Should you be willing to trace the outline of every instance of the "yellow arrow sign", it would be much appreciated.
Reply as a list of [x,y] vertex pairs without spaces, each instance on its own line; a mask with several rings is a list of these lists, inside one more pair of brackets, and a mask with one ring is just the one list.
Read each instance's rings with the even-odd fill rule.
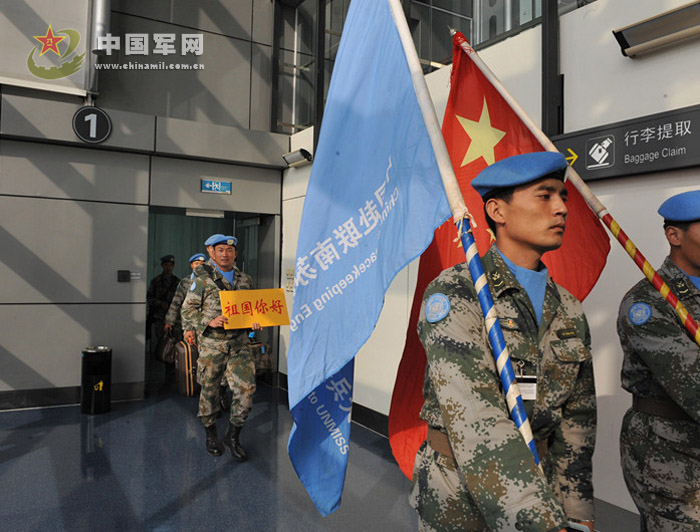
[[567,148],[567,150],[570,154],[570,156],[566,157],[566,160],[569,161],[569,165],[572,166],[578,158],[578,156],[571,148]]

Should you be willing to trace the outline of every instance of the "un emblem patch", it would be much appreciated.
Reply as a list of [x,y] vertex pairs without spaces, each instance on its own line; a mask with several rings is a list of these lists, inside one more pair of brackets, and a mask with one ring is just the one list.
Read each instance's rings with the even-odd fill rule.
[[426,303],[426,318],[428,322],[433,323],[440,321],[449,313],[451,305],[449,299],[443,293],[435,293],[429,297]]
[[646,323],[650,319],[652,312],[650,305],[642,302],[633,304],[628,313],[629,319],[631,323],[638,326]]

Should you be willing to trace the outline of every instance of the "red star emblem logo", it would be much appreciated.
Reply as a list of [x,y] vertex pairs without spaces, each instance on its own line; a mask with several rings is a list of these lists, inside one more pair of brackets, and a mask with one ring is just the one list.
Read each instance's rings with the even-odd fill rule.
[[45,53],[50,50],[54,52],[58,55],[61,55],[59,51],[57,46],[59,42],[66,38],[65,36],[55,36],[52,30],[51,25],[49,25],[47,32],[45,36],[35,36],[33,37],[42,43],[42,49],[40,55],[41,57]]

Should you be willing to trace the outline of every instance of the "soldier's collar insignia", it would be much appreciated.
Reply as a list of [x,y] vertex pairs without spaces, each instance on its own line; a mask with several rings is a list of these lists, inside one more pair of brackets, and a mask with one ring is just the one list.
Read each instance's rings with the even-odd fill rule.
[[683,279],[679,279],[674,282],[677,294],[678,295],[684,295],[688,293],[689,292],[689,288],[685,280]]
[[652,314],[652,310],[649,304],[642,302],[638,302],[633,304],[629,310],[628,315],[629,319],[631,323],[638,326],[646,323],[650,318]]
[[493,282],[493,287],[494,289],[498,289],[502,287],[503,286],[505,282],[500,272],[496,271],[494,272],[493,272],[491,277]]
[[451,307],[450,302],[446,295],[439,293],[434,293],[427,299],[425,310],[427,322],[434,323],[439,321],[446,317],[449,312]]

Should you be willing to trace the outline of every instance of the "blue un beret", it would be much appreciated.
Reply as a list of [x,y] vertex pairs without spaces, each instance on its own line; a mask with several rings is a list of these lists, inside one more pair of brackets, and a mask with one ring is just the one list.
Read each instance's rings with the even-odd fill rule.
[[552,177],[564,180],[564,172],[567,166],[567,162],[564,156],[558,152],[546,152],[535,152],[512,156],[498,161],[484,169],[471,183],[472,187],[484,198],[487,194],[497,189],[513,187],[526,184],[547,177]]
[[204,244],[206,246],[215,246],[218,244],[225,244],[233,246],[237,246],[237,238],[234,236],[226,236],[222,234],[214,234],[207,239]]
[[206,259],[205,255],[201,253],[197,253],[189,258],[189,263],[200,260],[201,261],[206,261]]
[[162,257],[161,256],[160,261],[161,263],[168,262],[175,262],[175,257],[172,255],[166,255]]
[[665,220],[680,222],[688,222],[700,220],[700,190],[694,190],[675,195],[665,201],[657,211]]

